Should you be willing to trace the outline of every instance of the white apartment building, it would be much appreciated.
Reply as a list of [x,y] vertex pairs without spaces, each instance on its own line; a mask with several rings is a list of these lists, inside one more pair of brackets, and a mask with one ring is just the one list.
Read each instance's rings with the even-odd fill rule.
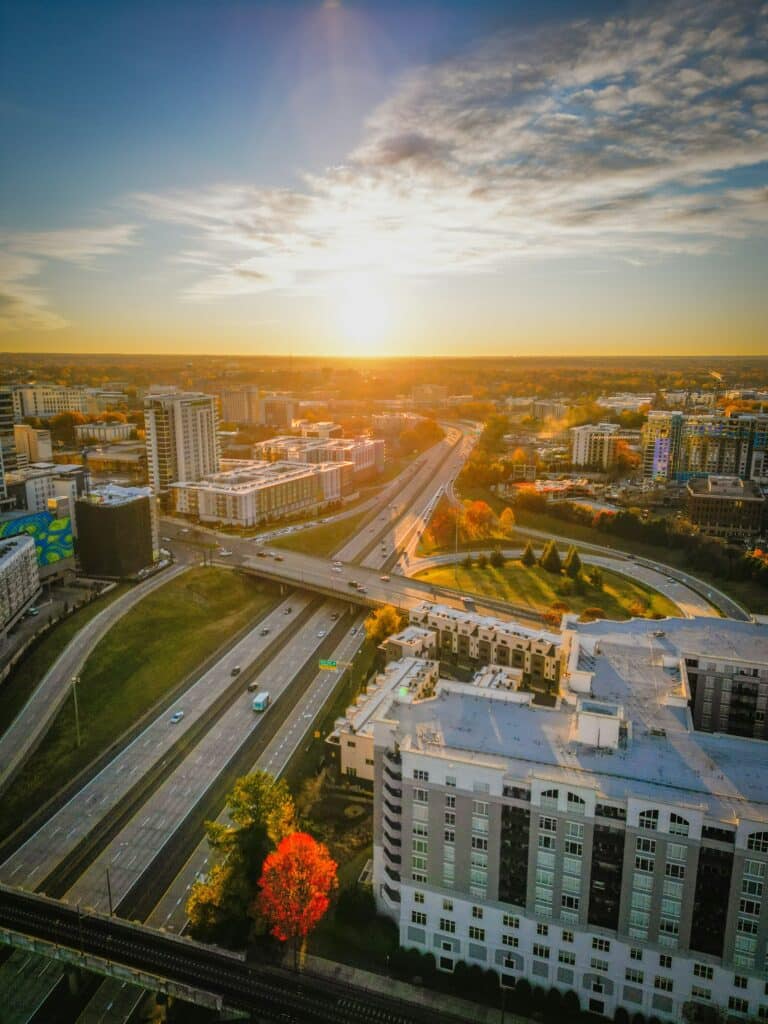
[[135,425],[131,423],[115,422],[77,424],[74,429],[76,441],[79,445],[90,442],[98,442],[111,443],[130,439],[135,432]]
[[[582,1007],[612,1018],[618,1008],[665,1022],[700,1019],[718,1009],[727,1021],[767,1019],[768,913],[764,891],[768,869],[768,750],[763,740],[698,730],[694,724],[688,662],[695,663],[701,698],[708,666],[735,659],[743,666],[766,666],[768,625],[717,619],[580,623],[566,616],[562,635],[560,695],[553,707],[538,706],[525,691],[438,681],[429,695],[397,692],[364,726],[373,732],[374,790],[374,889],[379,909],[398,923],[401,945],[434,954],[439,969],[451,972],[459,960],[497,972],[501,984],[513,988],[519,979],[576,993]],[[768,692],[759,691],[755,713],[765,715]]]
[[22,469],[33,463],[48,462],[52,461],[52,443],[50,430],[37,429],[25,424],[15,424],[13,429],[17,460],[17,466]]
[[34,539],[24,534],[0,540],[0,628],[6,629],[40,591],[40,583]]
[[300,464],[293,462],[267,462],[242,460],[224,460],[220,472],[194,482],[179,482],[170,486],[173,507],[177,512],[194,517],[203,522],[218,522],[241,527],[248,527],[314,510],[318,510],[342,499],[352,488],[352,465],[346,462],[338,463]]
[[25,509],[31,513],[48,511],[50,501],[56,502],[61,499],[67,499],[70,515],[74,509],[74,501],[84,492],[86,471],[80,464],[63,464],[42,462],[33,464],[6,475],[6,487],[8,495],[15,498],[17,510]]
[[250,424],[258,423],[260,419],[260,410],[259,389],[256,387],[225,388],[220,392],[221,415],[222,420],[227,423]]
[[14,404],[16,417],[19,421],[27,417],[49,418],[64,412],[77,412],[85,414],[89,412],[89,399],[86,389],[48,384],[17,387],[14,391]]
[[172,483],[181,482],[190,483],[201,479],[210,474],[218,472],[221,460],[218,432],[218,418],[215,399],[211,396],[198,393],[150,393],[145,399],[145,418],[148,470],[151,487],[156,494],[167,494]]
[[339,461],[353,463],[355,477],[374,475],[384,470],[385,442],[381,439],[372,439],[367,437],[322,439],[318,438],[283,435],[255,444],[253,448],[254,458],[272,461],[290,461],[312,463]]
[[619,425],[611,423],[600,423],[598,424],[588,424],[571,428],[571,464],[579,466],[591,466],[606,469],[616,462]]

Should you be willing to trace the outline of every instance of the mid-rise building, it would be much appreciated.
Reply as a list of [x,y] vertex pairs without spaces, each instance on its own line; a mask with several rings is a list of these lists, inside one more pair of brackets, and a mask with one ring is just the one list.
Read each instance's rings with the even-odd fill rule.
[[25,534],[0,540],[0,629],[6,630],[40,591],[40,581],[34,540],[29,536]]
[[[398,924],[401,945],[434,954],[439,970],[452,971],[459,961],[496,971],[501,984],[513,988],[522,977],[534,985],[575,992],[582,1008],[613,1018],[617,1009],[670,1023],[714,1012],[726,1019],[762,1019],[768,1015],[766,988],[768,917],[764,888],[768,865],[768,759],[764,740],[716,732],[696,728],[696,703],[705,701],[707,676],[740,680],[741,665],[765,671],[768,625],[713,619],[580,623],[567,616],[562,634],[560,690],[554,705],[546,707],[516,686],[482,687],[431,677],[429,693],[395,689],[359,730],[373,736],[373,749],[366,745],[364,768],[374,761],[374,889],[379,909]],[[759,683],[753,713],[764,716],[768,697]],[[352,719],[339,725],[339,743],[356,736]],[[695,698],[690,688],[694,668],[697,674]]]
[[686,486],[688,519],[704,533],[718,537],[746,539],[760,537],[766,528],[766,499],[760,487],[752,481],[745,481],[736,476],[710,476],[689,480]]
[[259,388],[253,387],[223,389],[220,394],[221,412],[221,418],[225,423],[246,424],[255,424],[260,422],[260,413]]
[[327,439],[341,437],[343,431],[341,425],[331,421],[315,421],[307,419],[299,419],[292,422],[292,430],[303,437],[329,440]]
[[535,420],[561,420],[565,418],[570,410],[570,406],[564,401],[560,399],[535,399],[532,404],[532,415]]
[[258,410],[258,424],[282,428],[290,428],[298,408],[298,400],[291,395],[283,394],[268,394],[259,399]]
[[611,423],[600,423],[598,424],[588,424],[571,428],[571,461],[573,465],[596,467],[607,469],[614,465],[617,457],[619,425]]
[[698,415],[688,415],[678,411],[652,411],[643,430],[643,471],[646,478],[686,480],[691,477],[707,475],[736,475],[745,480],[768,482],[768,413],[746,413]]
[[8,496],[14,499],[16,509],[33,513],[47,511],[51,500],[66,499],[69,503],[70,515],[75,501],[84,491],[86,486],[86,470],[82,465],[43,462],[33,464],[6,475],[6,488]]
[[355,477],[358,481],[375,475],[383,471],[385,455],[385,444],[384,440],[365,437],[357,438],[332,438],[327,440],[289,435],[276,437],[256,444],[253,448],[254,458],[272,461],[291,461],[311,463],[332,462],[349,462],[353,464]]
[[25,424],[15,424],[13,430],[17,461],[17,468],[24,468],[33,463],[48,462],[52,461],[53,453],[51,435],[50,431],[42,429],[37,429]]
[[415,413],[391,411],[393,412],[374,413],[371,417],[371,426],[373,430],[388,435],[396,435],[408,429],[412,429],[424,421],[425,417]]
[[36,384],[14,388],[14,395],[16,419],[19,421],[28,417],[47,419],[65,412],[74,412],[86,414],[90,411],[88,394],[85,388],[64,386],[49,384]]
[[215,400],[212,396],[199,393],[170,392],[147,395],[145,399],[145,421],[148,470],[150,483],[155,494],[166,495],[174,482],[193,482],[219,470],[221,460],[218,433],[218,417]]
[[184,482],[171,485],[172,502],[174,510],[202,521],[247,527],[321,509],[342,499],[353,490],[353,465],[348,462],[303,463],[223,460],[221,471],[196,482]]
[[112,443],[124,440],[129,440],[135,433],[135,424],[124,422],[96,422],[76,425],[74,429],[76,442],[84,445],[91,442],[99,442]]
[[128,578],[151,566],[157,556],[159,547],[158,528],[155,500],[149,488],[128,488],[115,485],[107,485],[93,488],[74,503],[78,538],[77,552],[82,573],[89,576],[113,578]]

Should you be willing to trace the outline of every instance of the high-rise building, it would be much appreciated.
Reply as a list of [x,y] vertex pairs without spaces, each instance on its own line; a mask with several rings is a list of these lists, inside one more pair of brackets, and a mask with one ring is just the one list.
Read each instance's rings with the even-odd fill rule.
[[34,540],[26,534],[0,539],[0,628],[6,629],[40,590],[40,582]]
[[[372,773],[374,793],[373,880],[378,909],[397,923],[401,945],[434,955],[439,971],[452,972],[459,961],[495,972],[501,984],[512,988],[524,977],[533,985],[576,993],[582,1008],[614,1019],[653,1018],[671,1022],[694,1018],[699,1007],[716,1011],[710,1019],[762,1019],[768,1015],[765,977],[768,918],[764,889],[768,866],[768,773],[763,726],[767,708],[768,626],[727,620],[676,619],[581,623],[567,616],[558,647],[562,668],[557,701],[546,706],[521,687],[513,672],[484,669],[468,681],[438,678],[434,661],[391,663],[367,698],[376,703],[368,716],[361,702],[338,724],[333,738],[350,775]],[[472,636],[480,626],[464,611],[465,627]],[[439,650],[440,631],[434,631],[426,649]],[[741,686],[750,686],[749,707],[742,708]]]
[[0,387],[0,452],[3,464],[6,472],[15,470],[18,466],[16,446],[14,432],[15,415],[14,406],[14,393],[12,388],[6,387]]
[[259,390],[255,387],[223,389],[220,394],[221,416],[223,422],[241,424],[254,424],[260,422],[260,413]]
[[215,399],[211,396],[198,393],[152,393],[145,398],[145,424],[149,479],[155,494],[167,494],[171,484],[177,482],[194,482],[209,474],[218,472],[220,465],[220,451],[218,433],[218,418]]
[[662,411],[658,410],[649,412],[647,421],[642,430],[642,460],[643,476],[648,479],[668,480],[675,472],[678,464],[684,419],[683,413],[678,411]]
[[129,488],[111,485],[91,489],[88,495],[76,500],[75,515],[78,531],[78,556],[82,573],[86,575],[120,578],[131,577],[151,565],[158,549],[157,526],[154,498],[149,488]]

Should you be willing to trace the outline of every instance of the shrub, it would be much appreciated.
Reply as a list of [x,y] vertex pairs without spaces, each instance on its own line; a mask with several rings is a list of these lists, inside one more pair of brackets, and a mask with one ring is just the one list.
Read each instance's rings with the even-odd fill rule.
[[502,568],[505,563],[505,558],[503,553],[500,548],[495,547],[490,557],[490,564],[496,568]]
[[477,567],[483,570],[487,568],[488,564],[488,559],[485,553],[480,553],[477,559]]

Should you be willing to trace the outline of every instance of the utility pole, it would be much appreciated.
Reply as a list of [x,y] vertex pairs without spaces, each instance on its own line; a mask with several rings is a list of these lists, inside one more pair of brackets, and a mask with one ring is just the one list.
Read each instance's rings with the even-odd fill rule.
[[76,675],[72,677],[72,690],[75,714],[76,738],[77,747],[79,748],[81,744],[81,738],[78,703],[77,696],[77,685],[80,680],[80,676]]

